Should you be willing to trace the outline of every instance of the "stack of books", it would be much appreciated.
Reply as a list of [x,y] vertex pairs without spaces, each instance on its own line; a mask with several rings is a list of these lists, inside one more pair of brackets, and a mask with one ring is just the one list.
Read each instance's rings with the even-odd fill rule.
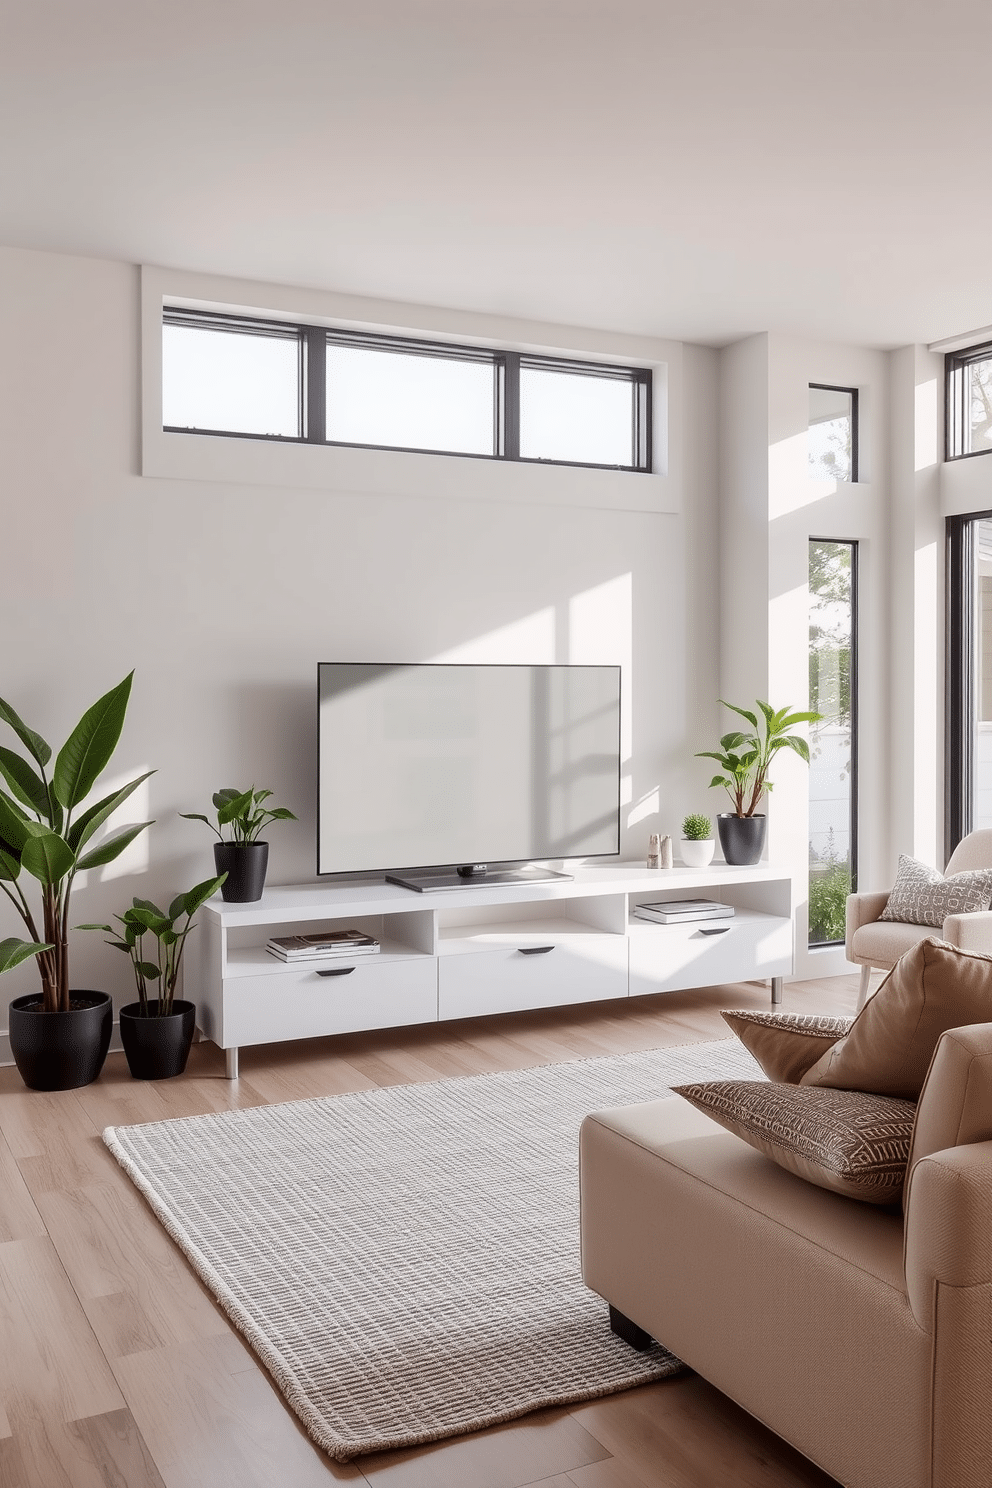
[[325,931],[313,934],[273,937],[268,942],[266,948],[269,953],[287,962],[304,962],[374,954],[380,952],[380,943],[371,936],[356,929],[348,928]]
[[634,906],[633,914],[638,918],[656,923],[669,924],[691,921],[728,919],[735,914],[733,906],[705,899],[656,900]]

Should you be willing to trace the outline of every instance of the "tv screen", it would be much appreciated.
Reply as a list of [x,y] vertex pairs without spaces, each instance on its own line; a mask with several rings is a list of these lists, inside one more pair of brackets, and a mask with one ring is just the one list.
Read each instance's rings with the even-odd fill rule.
[[618,855],[620,847],[620,668],[615,666],[320,663],[318,670],[318,873],[324,874]]

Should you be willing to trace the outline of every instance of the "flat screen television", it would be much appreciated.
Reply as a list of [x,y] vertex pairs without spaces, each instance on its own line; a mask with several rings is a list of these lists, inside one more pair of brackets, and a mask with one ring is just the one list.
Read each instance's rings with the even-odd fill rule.
[[550,860],[618,856],[620,848],[620,668],[616,666],[327,663],[318,665],[318,874],[377,873],[421,891],[460,885],[537,880],[558,876],[534,865]]

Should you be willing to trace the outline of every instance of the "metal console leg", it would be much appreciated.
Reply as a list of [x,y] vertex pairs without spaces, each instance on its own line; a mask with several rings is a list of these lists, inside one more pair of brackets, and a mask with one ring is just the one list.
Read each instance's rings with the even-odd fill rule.
[[782,1003],[784,978],[781,976],[771,978],[771,1005],[776,1006]]
[[239,1051],[237,1046],[225,1050],[226,1062],[226,1077],[230,1080],[238,1079],[238,1059]]

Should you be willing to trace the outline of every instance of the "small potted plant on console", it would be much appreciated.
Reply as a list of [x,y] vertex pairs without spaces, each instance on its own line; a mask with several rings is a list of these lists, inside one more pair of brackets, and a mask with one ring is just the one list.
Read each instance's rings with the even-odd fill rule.
[[718,813],[718,831],[726,863],[734,865],[754,865],[760,860],[766,834],[766,816],[756,810],[765,792],[773,789],[767,775],[774,758],[782,748],[792,749],[808,766],[810,758],[808,743],[790,731],[799,723],[818,721],[822,716],[816,712],[790,712],[788,705],[776,711],[766,702],[757,700],[762,722],[760,726],[757,713],[720,700],[723,705],[746,720],[752,726],[750,734],[736,729],[720,738],[720,751],[702,751],[696,756],[717,760],[723,772],[711,778],[710,787],[724,787],[733,805],[733,812]]
[[[254,902],[261,898],[264,886],[268,855],[268,842],[258,838],[265,824],[275,820],[298,820],[288,808],[270,808],[264,804],[273,794],[270,790],[251,787],[247,790],[227,787],[216,792],[211,799],[217,813],[217,827],[205,815],[197,813],[179,813],[186,819],[203,821],[215,832],[219,840],[213,845],[217,875],[225,875],[221,896],[228,902]],[[224,828],[230,829],[230,839],[224,837]]]
[[[119,1021],[122,1042],[132,1076],[137,1079],[161,1079],[180,1075],[185,1069],[192,1042],[195,1023],[195,1004],[175,996],[186,939],[193,927],[193,917],[204,902],[223,884],[223,875],[204,882],[175,898],[166,912],[150,901],[136,897],[123,915],[115,916],[120,928],[107,924],[86,924],[76,928],[103,931],[114,937],[106,943],[130,956],[139,1000],[120,1008]],[[158,942],[153,962],[145,949],[146,936]],[[157,997],[150,995],[150,983],[158,987]]]
[[682,825],[682,840],[680,846],[681,858],[686,867],[703,868],[709,865],[714,855],[715,843],[712,834],[712,824],[710,818],[701,814],[689,814],[684,819]]

